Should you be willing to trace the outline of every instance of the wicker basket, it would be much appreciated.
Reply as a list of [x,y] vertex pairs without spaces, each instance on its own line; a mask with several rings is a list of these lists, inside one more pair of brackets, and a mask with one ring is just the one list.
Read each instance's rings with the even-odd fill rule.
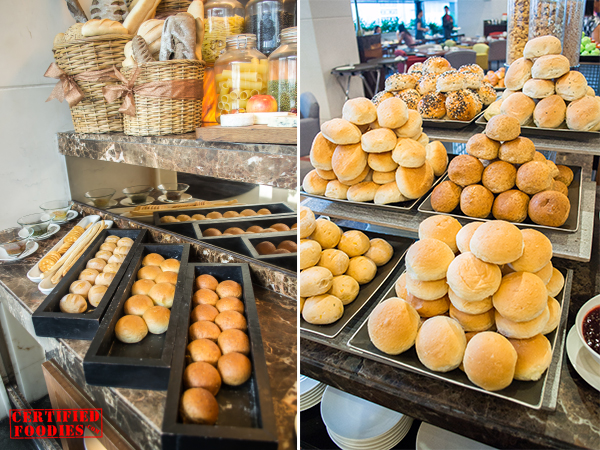
[[[134,99],[136,110],[136,117],[124,115],[124,131],[126,135],[147,136],[181,134],[193,131],[202,124],[202,100],[184,99],[171,99],[150,97],[134,94]],[[203,82],[205,62],[195,60],[173,60],[152,62],[140,65],[140,71],[135,81],[135,86],[149,82],[175,80],[198,80]],[[122,70],[123,75],[130,80],[134,67],[127,67]]]
[[162,0],[159,4],[157,8],[155,18],[158,19],[164,19],[172,15],[176,14],[180,12],[187,12],[188,8],[192,2],[192,0]]
[[[124,53],[124,46],[134,37],[129,35],[106,35],[106,36],[82,39],[67,42],[56,46],[53,50],[56,63],[67,75],[73,76],[88,71],[107,69],[114,65],[119,67],[125,58]],[[84,99],[70,109],[76,133],[98,133],[123,132],[123,117],[119,111],[122,101],[118,101],[111,104],[107,103],[103,96],[102,87],[113,82],[102,82],[76,81],[84,95]]]

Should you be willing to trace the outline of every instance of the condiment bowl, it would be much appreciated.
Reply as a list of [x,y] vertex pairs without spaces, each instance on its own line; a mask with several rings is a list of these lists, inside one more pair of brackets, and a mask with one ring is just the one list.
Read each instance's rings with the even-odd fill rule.
[[128,187],[122,190],[123,194],[125,194],[130,200],[132,204],[138,204],[146,202],[148,196],[154,188],[152,186],[144,185],[139,185],[137,186]]
[[111,188],[100,188],[102,189],[97,189],[89,191],[85,193],[85,197],[89,198],[93,202],[96,207],[100,208],[104,208],[108,206],[111,199],[114,194],[115,194],[116,190]]
[[583,332],[583,328],[584,320],[588,313],[595,308],[600,306],[600,295],[597,295],[584,304],[578,312],[576,317],[576,321],[577,333],[579,338],[583,345],[588,351],[592,356],[597,363],[600,364],[600,354],[596,353],[587,343],[584,337]]
[[181,183],[174,183],[170,184],[162,184],[158,186],[158,190],[160,190],[165,196],[167,201],[179,201],[183,193],[189,189],[189,185]]
[[29,228],[13,227],[0,231],[0,245],[6,252],[9,256],[18,255],[24,251],[28,240],[33,236],[33,229]]
[[51,215],[53,222],[63,222],[67,220],[67,216],[73,204],[72,200],[56,200],[54,201],[47,202],[39,206],[43,211]]
[[22,227],[33,230],[33,234],[30,236],[34,238],[41,236],[48,232],[48,228],[52,220],[52,215],[45,213],[34,213],[36,214],[31,214],[21,217],[17,221]]

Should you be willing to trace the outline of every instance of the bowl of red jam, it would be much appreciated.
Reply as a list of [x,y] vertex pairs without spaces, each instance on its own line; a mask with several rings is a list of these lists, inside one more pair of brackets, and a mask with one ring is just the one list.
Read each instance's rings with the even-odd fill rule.
[[578,335],[584,346],[596,361],[600,364],[600,294],[584,304],[577,314],[576,321]]

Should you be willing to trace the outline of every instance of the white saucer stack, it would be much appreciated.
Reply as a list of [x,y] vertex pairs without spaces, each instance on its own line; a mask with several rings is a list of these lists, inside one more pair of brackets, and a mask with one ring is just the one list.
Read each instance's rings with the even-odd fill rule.
[[417,436],[416,443],[416,450],[443,450],[450,449],[473,450],[494,450],[495,448],[471,439],[424,422],[420,426]]
[[321,415],[331,439],[343,450],[388,450],[396,446],[406,435],[409,431],[413,422],[412,418],[328,386],[323,396],[321,406]]
[[323,384],[318,381],[300,374],[300,411],[304,411],[314,406],[320,402],[327,385]]

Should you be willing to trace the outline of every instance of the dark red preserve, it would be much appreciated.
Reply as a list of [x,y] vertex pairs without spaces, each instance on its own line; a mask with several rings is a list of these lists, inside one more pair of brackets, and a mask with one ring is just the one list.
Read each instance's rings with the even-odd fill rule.
[[586,342],[596,353],[600,354],[600,306],[597,306],[588,312],[583,321],[583,337]]

